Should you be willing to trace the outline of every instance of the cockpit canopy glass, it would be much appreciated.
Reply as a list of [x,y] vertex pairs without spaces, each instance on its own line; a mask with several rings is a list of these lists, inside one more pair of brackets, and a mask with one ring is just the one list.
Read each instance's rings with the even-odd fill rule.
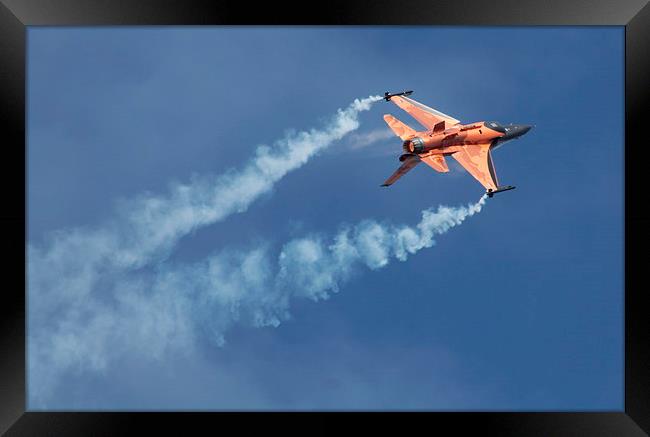
[[485,125],[491,129],[502,133],[506,133],[506,128],[501,125],[497,122],[493,121],[490,121],[485,123]]

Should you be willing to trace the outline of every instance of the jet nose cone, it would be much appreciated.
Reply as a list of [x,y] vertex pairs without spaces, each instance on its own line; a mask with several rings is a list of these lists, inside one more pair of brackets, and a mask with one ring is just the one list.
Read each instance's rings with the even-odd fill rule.
[[496,143],[495,147],[502,145],[502,144],[511,140],[516,139],[527,133],[535,125],[520,125],[512,123],[503,127],[503,131],[504,135],[496,139],[497,145]]
[[512,126],[508,129],[508,137],[511,138],[517,138],[527,133],[532,127],[533,126],[527,125],[510,125]]

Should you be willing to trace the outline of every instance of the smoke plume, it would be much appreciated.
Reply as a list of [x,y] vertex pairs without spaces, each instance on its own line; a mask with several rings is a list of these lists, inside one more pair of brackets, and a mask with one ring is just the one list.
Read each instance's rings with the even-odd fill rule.
[[[195,176],[189,183],[172,185],[166,195],[144,194],[121,203],[114,218],[97,227],[68,229],[50,233],[40,245],[30,241],[27,246],[27,273],[29,316],[28,335],[30,374],[49,379],[48,375],[59,370],[74,367],[100,369],[105,365],[106,348],[110,344],[132,344],[132,338],[147,338],[140,347],[148,348],[151,355],[158,355],[162,344],[174,343],[175,339],[192,332],[187,326],[191,323],[182,319],[195,304],[179,289],[161,285],[160,278],[151,284],[143,282],[134,272],[147,265],[157,265],[165,260],[181,238],[194,230],[220,221],[232,214],[244,212],[252,202],[268,191],[289,172],[300,167],[322,150],[359,127],[358,115],[382,97],[371,96],[353,101],[346,109],[340,109],[324,128],[289,134],[271,146],[261,145],[243,168],[221,175]],[[138,302],[149,308],[139,310]]]
[[287,173],[300,167],[319,152],[359,127],[358,114],[369,109],[372,103],[382,99],[378,95],[363,99],[357,99],[345,109],[339,111],[325,128],[299,132],[276,142],[272,147],[263,145],[258,147],[253,158],[241,169],[217,176],[197,176],[189,183],[172,185],[167,195],[144,194],[121,204],[115,218],[94,229],[69,229],[51,233],[43,244],[28,243],[28,275],[30,295],[39,297],[29,301],[41,316],[45,312],[55,313],[61,305],[67,305],[71,300],[82,299],[99,286],[104,277],[112,277],[122,271],[134,269],[164,260],[182,237],[199,228],[220,221],[232,214],[244,212],[252,202],[268,191]]
[[[29,359],[31,407],[44,407],[65,372],[102,372],[126,356],[144,360],[160,360],[170,353],[177,355],[193,353],[197,338],[208,338],[218,345],[224,345],[227,331],[235,324],[257,327],[277,326],[290,317],[291,301],[302,298],[316,301],[328,298],[364,268],[375,270],[388,265],[393,260],[406,261],[409,256],[435,244],[435,237],[462,223],[465,219],[481,211],[485,201],[484,195],[477,203],[458,207],[440,207],[423,211],[421,219],[415,226],[395,225],[368,220],[352,225],[344,225],[333,235],[310,235],[288,241],[273,252],[271,243],[244,250],[224,250],[198,263],[183,265],[163,262],[152,272],[123,272],[112,277],[112,283],[98,284],[94,291],[58,306],[56,317],[42,315],[43,305],[36,311],[30,308]],[[42,288],[30,289],[30,302],[38,299]],[[75,279],[87,287],[89,277]]]

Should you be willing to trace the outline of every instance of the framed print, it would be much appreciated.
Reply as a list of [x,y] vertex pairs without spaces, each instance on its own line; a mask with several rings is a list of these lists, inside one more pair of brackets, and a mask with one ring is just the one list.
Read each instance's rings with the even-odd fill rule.
[[268,4],[189,2],[1,1],[0,60],[5,141],[4,276],[10,278],[3,303],[0,429],[8,435],[110,435],[244,423],[249,413],[264,428],[297,419],[340,430],[340,419],[357,419],[400,430],[411,423],[498,435],[645,435],[649,432],[648,329],[642,286],[648,219],[643,207],[645,151],[643,109],[646,105],[650,8],[645,1],[587,5],[579,2],[411,2],[404,4],[329,3],[315,9]]

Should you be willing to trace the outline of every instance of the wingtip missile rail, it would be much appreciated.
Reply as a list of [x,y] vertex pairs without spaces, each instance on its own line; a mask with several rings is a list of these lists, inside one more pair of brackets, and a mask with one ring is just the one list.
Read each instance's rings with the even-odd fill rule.
[[501,192],[507,191],[517,188],[514,186],[507,185],[509,186],[502,186],[497,188],[499,189],[496,190],[488,189],[486,192],[489,198],[492,198],[494,194]]
[[413,90],[407,90],[409,91],[398,92],[400,93],[395,93],[385,92],[384,94],[384,98],[386,101],[390,101],[391,98],[397,96],[407,96],[412,94],[413,92]]

